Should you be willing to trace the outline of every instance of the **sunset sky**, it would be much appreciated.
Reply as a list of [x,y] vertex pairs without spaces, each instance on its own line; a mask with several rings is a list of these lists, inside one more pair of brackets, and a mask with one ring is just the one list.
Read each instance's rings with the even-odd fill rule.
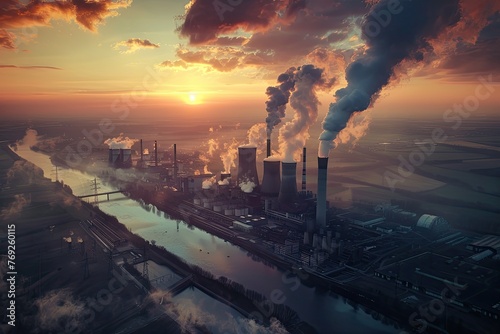
[[[311,64],[325,69],[325,75],[336,84],[317,93],[321,102],[319,117],[324,117],[337,89],[346,86],[345,67],[368,49],[367,37],[362,28],[363,18],[378,1],[346,0],[221,1],[181,0],[49,1],[0,0],[0,116],[78,116],[113,112],[113,108],[129,100],[133,115],[146,112],[150,116],[205,112],[215,116],[236,115],[257,120],[265,118],[266,87],[276,85],[277,76],[292,66]],[[475,92],[480,76],[491,79],[499,92],[500,26],[500,3],[496,0],[461,0],[460,16],[426,43],[413,59],[406,59],[394,69],[391,81],[381,92],[373,107],[373,115],[407,117],[438,115]],[[479,115],[499,115],[500,93],[480,103]],[[410,15],[401,4],[395,4],[394,15]],[[452,6],[457,1],[447,1]]]

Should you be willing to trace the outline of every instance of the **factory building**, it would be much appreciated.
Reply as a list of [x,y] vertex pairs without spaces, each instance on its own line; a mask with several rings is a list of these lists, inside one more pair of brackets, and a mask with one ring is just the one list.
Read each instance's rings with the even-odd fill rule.
[[424,214],[419,218],[417,222],[416,227],[433,233],[438,234],[448,230],[449,226],[448,222],[444,219],[444,218],[432,215],[426,214]]
[[128,168],[132,167],[132,154],[131,149],[109,149],[109,153],[108,160],[109,166],[116,168]]

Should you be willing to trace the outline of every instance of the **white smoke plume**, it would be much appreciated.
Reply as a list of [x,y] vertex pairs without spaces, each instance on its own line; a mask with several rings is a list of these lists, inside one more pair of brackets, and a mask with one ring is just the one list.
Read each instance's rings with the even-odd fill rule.
[[243,181],[245,182],[240,182],[239,186],[242,191],[246,193],[250,193],[253,192],[253,191],[256,186],[256,185],[254,182],[250,181]]
[[207,179],[202,182],[202,189],[207,190],[211,189],[214,184],[215,184],[216,180],[215,175],[214,177]]
[[230,177],[226,178],[223,180],[218,181],[218,184],[222,186],[227,185],[231,184],[230,183],[230,178],[228,178]]
[[14,195],[14,201],[10,203],[9,203],[8,207],[4,208],[0,213],[0,219],[1,221],[14,219],[18,217],[24,208],[28,206],[31,202],[31,196],[26,196],[23,194],[18,194]]
[[219,147],[219,143],[218,140],[212,138],[207,141],[207,142],[204,146],[208,147],[206,153],[200,153],[199,158],[204,164],[205,164],[203,173],[206,174],[211,174],[208,165],[210,162],[215,152]]
[[247,131],[248,142],[248,146],[257,147],[257,154],[261,154],[262,152],[262,148],[264,148],[266,144],[267,134],[267,127],[266,123],[258,123],[254,125]]
[[362,137],[364,137],[368,130],[372,120],[371,113],[370,111],[367,111],[363,113],[356,113],[352,116],[344,129],[337,136],[334,141],[334,146],[337,147],[341,145],[348,145],[349,149],[353,149],[357,144]]
[[220,154],[220,157],[222,161],[224,169],[224,173],[231,173],[231,168],[236,167],[235,161],[237,157],[238,151],[238,147],[239,143],[237,142],[235,138],[234,137],[230,143],[225,143],[223,146],[224,151]]
[[145,155],[149,155],[149,153],[150,153],[148,148],[146,148],[143,150],[143,154]]
[[290,98],[290,105],[295,111],[293,119],[280,128],[278,140],[283,161],[288,162],[296,161],[300,159],[300,154],[310,136],[309,131],[310,126],[316,122],[318,114],[318,109],[319,101],[316,95],[315,89],[330,87],[325,82],[323,75],[323,70],[310,65],[305,65],[298,68],[295,74],[295,89]]
[[104,143],[109,146],[110,149],[130,149],[133,145],[134,143],[138,142],[138,139],[132,139],[123,135],[121,132],[119,136],[115,138],[107,139]]

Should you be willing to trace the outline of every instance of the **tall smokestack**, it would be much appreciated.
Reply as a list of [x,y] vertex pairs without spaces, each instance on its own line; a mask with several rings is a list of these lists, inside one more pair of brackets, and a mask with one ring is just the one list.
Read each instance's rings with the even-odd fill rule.
[[281,164],[279,160],[265,159],[264,162],[264,173],[262,182],[261,191],[263,194],[271,196],[276,196],[279,194],[281,185],[280,170],[280,164]]
[[154,148],[155,152],[155,166],[158,166],[158,152],[157,141],[155,140]]
[[257,187],[259,184],[259,180],[257,172],[256,163],[256,147],[246,146],[238,147],[238,175],[237,177],[238,183],[250,181],[253,182]]
[[267,153],[266,157],[270,157],[271,155],[271,139],[268,138],[267,141]]
[[143,162],[143,141],[144,140],[140,139],[140,154],[141,158],[140,161]]
[[173,147],[174,153],[173,152],[174,157],[173,155],[174,163],[174,179],[177,179],[177,168],[178,170],[177,161],[177,148],[175,143],[174,143]]
[[306,147],[303,148],[302,160],[303,164],[302,169],[302,185],[301,189],[304,193],[306,190]]
[[278,199],[280,203],[284,204],[288,204],[292,203],[296,200],[297,196],[297,187],[296,172],[297,162],[282,162],[282,177],[280,190]]
[[317,227],[324,229],[326,226],[326,202],[327,183],[328,161],[328,157],[318,157],[318,183],[317,196],[316,219],[316,223]]

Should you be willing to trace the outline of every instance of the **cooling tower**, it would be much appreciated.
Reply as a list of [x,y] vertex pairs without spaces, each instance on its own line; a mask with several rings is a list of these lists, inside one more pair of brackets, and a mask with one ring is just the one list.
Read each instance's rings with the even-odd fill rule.
[[282,162],[282,177],[280,190],[278,199],[280,203],[285,204],[293,203],[297,197],[297,187],[296,172],[297,162]]
[[108,161],[110,166],[115,166],[118,161],[120,154],[120,149],[109,149],[109,156]]
[[238,150],[238,177],[237,175],[238,184],[241,182],[245,182],[249,181],[253,182],[257,186],[259,186],[259,182],[256,165],[256,147],[239,147]]
[[280,171],[280,164],[281,164],[279,160],[274,160],[264,159],[264,174],[262,182],[261,191],[263,194],[271,196],[277,196],[280,191],[281,182]]
[[131,167],[132,165],[132,154],[131,149],[120,149],[120,157],[119,159],[120,167],[127,168]]
[[318,157],[318,182],[317,197],[316,218],[316,222],[317,228],[324,229],[326,226],[326,206],[327,202],[326,200],[327,182],[328,162],[328,158],[324,158]]
[[229,173],[221,173],[220,176],[220,181],[225,181],[223,180],[227,179],[231,178],[231,174]]

